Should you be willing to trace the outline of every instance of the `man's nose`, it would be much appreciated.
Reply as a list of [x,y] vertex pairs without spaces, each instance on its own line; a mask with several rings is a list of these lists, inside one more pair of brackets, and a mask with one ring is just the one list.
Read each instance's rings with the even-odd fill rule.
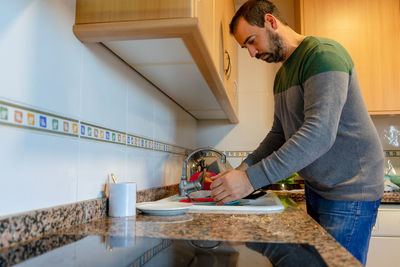
[[251,57],[255,57],[258,52],[254,47],[248,47],[248,51]]

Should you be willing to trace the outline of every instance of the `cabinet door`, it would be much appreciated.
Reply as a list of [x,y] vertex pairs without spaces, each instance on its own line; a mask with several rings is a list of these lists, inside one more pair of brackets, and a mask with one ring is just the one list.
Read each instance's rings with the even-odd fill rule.
[[399,50],[400,44],[400,0],[392,0],[301,0],[302,20],[302,32],[306,35],[312,35],[331,38],[341,43],[349,52],[355,64],[365,102],[370,114],[387,114],[400,113],[400,54]]
[[400,238],[396,237],[371,237],[370,244],[367,259],[366,267],[395,267],[399,266],[398,255],[398,251],[400,247]]
[[384,266],[386,267],[395,266],[399,266],[398,259],[398,251],[400,247],[400,232],[399,228],[400,222],[400,207],[396,204],[382,204],[379,209],[376,223],[373,230],[369,248],[366,267]]
[[223,82],[224,80],[224,71],[227,65],[227,64],[224,60],[225,55],[224,51],[227,44],[225,40],[229,34],[229,28],[227,33],[226,31],[228,27],[225,20],[226,10],[234,9],[233,1],[230,0],[231,4],[229,6],[229,1],[225,0],[197,0],[197,17],[199,21],[199,26],[212,56],[215,65],[218,71],[220,77]]
[[198,23],[204,39],[211,55],[215,61],[216,48],[215,39],[215,0],[196,0],[196,4]]
[[237,108],[238,102],[238,87],[237,89],[238,81],[238,45],[234,37],[230,34],[229,25],[230,22],[235,13],[234,2],[233,0],[226,0],[220,2],[225,2],[221,19],[222,25],[221,29],[222,33],[223,72],[223,76],[227,92],[234,106]]

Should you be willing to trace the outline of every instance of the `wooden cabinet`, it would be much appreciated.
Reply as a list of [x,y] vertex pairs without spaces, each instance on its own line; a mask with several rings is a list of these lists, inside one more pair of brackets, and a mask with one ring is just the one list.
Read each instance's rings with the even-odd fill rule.
[[233,0],[226,0],[224,1],[220,1],[223,9],[223,16],[220,24],[222,29],[223,45],[222,44],[223,50],[223,57],[224,75],[225,87],[227,88],[228,94],[236,110],[238,109],[238,49],[238,45],[235,39],[230,35],[229,24],[231,20],[235,13],[234,5],[228,4]]
[[234,0],[89,0],[76,0],[76,18],[73,30],[78,39],[85,43],[98,42],[103,44],[197,119],[227,119],[233,123],[238,123],[237,96],[237,48],[234,44],[234,39],[229,33],[229,28],[227,24],[234,13]]
[[205,21],[209,23],[200,24],[201,29],[212,52],[212,57],[221,80],[223,81],[228,97],[233,105],[234,109],[238,111],[238,60],[238,44],[229,31],[229,24],[235,12],[235,0],[214,0],[207,3],[213,3],[213,15],[210,17],[209,4],[207,8],[204,8],[206,1],[200,1],[199,6],[203,5],[202,9],[198,8],[199,21]]
[[319,36],[331,38],[341,43],[349,52],[355,64],[365,102],[370,114],[400,114],[400,0],[299,0],[298,0],[301,22],[302,34]]

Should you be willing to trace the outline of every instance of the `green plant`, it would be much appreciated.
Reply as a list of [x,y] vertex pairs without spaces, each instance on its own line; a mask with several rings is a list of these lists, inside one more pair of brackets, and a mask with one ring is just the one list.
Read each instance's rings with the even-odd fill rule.
[[297,175],[299,174],[295,173],[286,178],[276,183],[279,184],[292,184],[294,183],[294,179],[292,178],[299,176]]

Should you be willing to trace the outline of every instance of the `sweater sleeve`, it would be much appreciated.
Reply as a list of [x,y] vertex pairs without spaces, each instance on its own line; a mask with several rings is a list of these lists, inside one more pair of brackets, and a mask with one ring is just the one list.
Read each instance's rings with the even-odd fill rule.
[[249,167],[257,163],[261,160],[265,158],[278,149],[282,146],[285,141],[284,135],[281,124],[279,119],[275,114],[274,118],[273,125],[270,131],[264,139],[259,145],[257,149],[252,152],[244,161]]
[[349,65],[345,59],[339,57],[334,48],[328,48],[320,51],[316,51],[309,57],[305,68],[300,79],[302,79],[301,85],[304,91],[304,121],[300,128],[277,150],[273,152],[268,156],[250,167],[246,171],[250,181],[255,189],[277,182],[300,170],[309,165],[328,151],[335,141],[342,110],[347,98],[350,71]]

